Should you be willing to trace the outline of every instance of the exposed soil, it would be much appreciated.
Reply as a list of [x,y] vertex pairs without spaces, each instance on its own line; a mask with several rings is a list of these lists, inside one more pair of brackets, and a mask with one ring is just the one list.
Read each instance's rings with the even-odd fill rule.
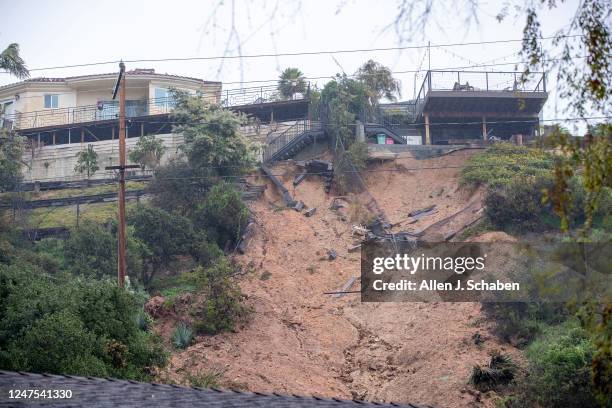
[[[348,294],[338,297],[323,292],[338,291],[352,277],[359,276],[360,254],[347,251],[358,239],[353,237],[349,209],[330,210],[334,195],[324,193],[322,180],[311,175],[294,189],[291,183],[297,170],[291,163],[274,167],[275,174],[285,174],[283,181],[295,198],[317,209],[312,218],[282,207],[282,202],[270,182],[263,197],[251,206],[258,226],[246,254],[237,258],[250,272],[240,278],[240,285],[254,311],[249,323],[234,332],[200,338],[185,351],[174,354],[164,375],[180,381],[184,371],[223,369],[223,386],[244,388],[252,391],[315,395],[386,402],[429,404],[438,407],[470,407],[493,406],[492,395],[482,395],[466,385],[473,365],[488,363],[490,353],[499,350],[521,359],[518,350],[500,343],[490,335],[479,305],[474,303],[360,303],[359,294]],[[462,224],[476,218],[482,201],[480,192],[468,192],[458,187],[458,168],[471,153],[459,151],[441,158],[423,160],[401,157],[394,163],[372,164],[371,169],[388,169],[393,171],[366,173],[365,178],[372,194],[391,222],[400,222],[413,210],[435,204],[438,212],[424,217],[413,224],[395,226],[396,230],[409,229],[422,230],[469,206]],[[456,227],[445,222],[440,231],[429,231],[442,236]],[[409,168],[443,166],[456,168],[413,171]],[[335,260],[328,260],[328,250],[335,250],[338,256]],[[473,339],[477,332],[485,342],[477,345]],[[359,280],[348,290],[359,290]]]

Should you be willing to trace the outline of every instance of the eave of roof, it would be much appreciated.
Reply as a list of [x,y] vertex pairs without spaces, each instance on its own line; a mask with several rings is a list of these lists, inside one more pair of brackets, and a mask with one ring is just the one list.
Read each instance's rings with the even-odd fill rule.
[[[45,399],[45,406],[51,407],[86,406],[102,408],[120,405],[124,406],[153,408],[171,405],[177,407],[270,407],[315,408],[366,407],[386,407],[431,408],[426,406],[409,404],[381,403],[324,398],[312,396],[269,394],[231,390],[192,388],[175,385],[167,385],[101,378],[14,372],[0,370],[0,391],[4,397],[9,389],[56,389],[71,390],[73,399]],[[0,399],[0,407],[9,406],[16,401]]]
[[[112,73],[90,74],[86,75],[72,76],[63,78],[53,77],[45,77],[29,78],[23,81],[0,86],[0,91],[4,91],[13,88],[17,89],[28,84],[38,84],[61,83],[68,84],[72,82],[84,81],[92,79],[114,78],[118,74],[114,72]],[[180,80],[194,82],[204,85],[207,84],[221,85],[221,81],[208,81],[198,78],[169,74],[164,74],[152,72],[135,70],[137,71],[127,71],[127,77],[141,77],[145,79],[157,79]]]

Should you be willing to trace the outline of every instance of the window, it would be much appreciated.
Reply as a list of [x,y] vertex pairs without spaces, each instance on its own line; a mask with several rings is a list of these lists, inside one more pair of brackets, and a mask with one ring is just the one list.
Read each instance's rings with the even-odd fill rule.
[[59,96],[57,95],[49,94],[45,94],[44,97],[44,107],[47,108],[58,108],[59,104]]
[[161,107],[162,107],[166,106],[169,100],[170,96],[170,95],[167,89],[163,88],[155,88],[155,102],[156,106]]

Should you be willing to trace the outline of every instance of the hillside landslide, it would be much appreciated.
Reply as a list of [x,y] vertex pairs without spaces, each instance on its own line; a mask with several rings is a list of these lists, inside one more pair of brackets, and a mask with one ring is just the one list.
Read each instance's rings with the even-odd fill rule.
[[[437,407],[493,407],[493,393],[482,394],[467,385],[471,369],[476,364],[487,364],[493,351],[508,353],[520,360],[520,351],[501,343],[492,335],[477,303],[361,303],[359,293],[327,296],[324,292],[339,291],[353,277],[359,277],[360,253],[348,249],[359,241],[353,230],[362,211],[363,194],[336,201],[342,203],[340,208],[331,209],[335,194],[325,193],[322,180],[312,174],[294,188],[292,182],[299,169],[289,161],[273,168],[294,197],[317,211],[310,217],[285,207],[271,182],[263,178],[254,182],[268,185],[264,196],[251,206],[256,225],[255,233],[245,254],[236,257],[247,272],[239,278],[239,283],[253,312],[248,322],[234,331],[213,336],[198,337],[192,346],[173,355],[164,374],[180,382],[185,373],[215,370],[222,373],[222,386],[267,393],[271,392],[402,403],[428,404]],[[458,176],[461,166],[474,151],[462,150],[437,158],[416,160],[407,152],[392,161],[371,163],[364,174],[369,191],[396,230],[425,231],[425,236],[435,240],[445,236],[459,225],[466,225],[481,215],[482,195],[479,190],[469,191],[459,186]],[[408,212],[435,204],[435,209],[415,222],[406,223]],[[502,233],[487,233],[481,239],[498,240],[511,239]],[[359,290],[359,278],[348,290]],[[331,261],[329,251],[335,251],[337,257]],[[461,210],[465,210],[456,217],[449,217]]]

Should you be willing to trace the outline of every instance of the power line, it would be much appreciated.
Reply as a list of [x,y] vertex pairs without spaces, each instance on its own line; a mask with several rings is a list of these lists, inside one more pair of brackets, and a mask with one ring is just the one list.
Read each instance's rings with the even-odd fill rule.
[[[430,70],[435,72],[440,71],[447,71],[477,68],[483,68],[499,66],[516,65],[525,64],[529,61],[513,61],[515,62],[497,63],[486,64],[486,63],[472,65],[436,68]],[[238,84],[259,83],[278,82],[280,78],[275,78],[269,79],[243,81],[239,81],[223,82],[223,84]],[[304,79],[308,80],[331,79],[335,79],[334,75],[325,75],[323,76],[305,76]],[[413,73],[427,72],[420,69],[416,70],[411,70],[391,71],[392,74],[415,74]],[[86,90],[78,91],[80,92],[94,92],[110,90],[110,88],[102,88],[104,89]],[[542,62],[552,62],[562,60],[565,58],[551,58]],[[19,98],[35,98],[44,97],[44,95],[35,95],[31,96],[23,96]],[[72,92],[58,93],[49,92],[55,95],[72,95]],[[585,59],[585,56],[574,56],[570,59]],[[147,87],[126,87],[126,89],[143,89]],[[347,75],[347,77],[352,78],[357,77],[356,73],[355,74]],[[376,74],[364,74],[359,74],[360,76],[377,75]],[[243,88],[231,88],[230,90],[245,89]],[[504,74],[504,72],[491,72],[493,73]],[[469,73],[471,71],[465,71]]]
[[[257,58],[295,56],[304,56],[338,54],[372,52],[398,51],[412,49],[437,48],[444,48],[464,46],[496,44],[505,43],[522,42],[524,39],[508,39],[506,40],[498,40],[442,44],[376,48],[354,49],[329,50],[279,53],[271,53],[240,55],[230,55],[203,57],[184,57],[117,60],[86,63],[30,69],[29,71],[39,71],[70,68],[84,67],[115,64],[122,62],[127,63],[154,62],[193,61],[198,61],[251,58]],[[582,37],[582,35],[577,34],[575,35],[553,36],[540,38],[539,40],[551,40],[557,38],[569,38]],[[2,73],[8,73],[8,71],[3,71]]]

